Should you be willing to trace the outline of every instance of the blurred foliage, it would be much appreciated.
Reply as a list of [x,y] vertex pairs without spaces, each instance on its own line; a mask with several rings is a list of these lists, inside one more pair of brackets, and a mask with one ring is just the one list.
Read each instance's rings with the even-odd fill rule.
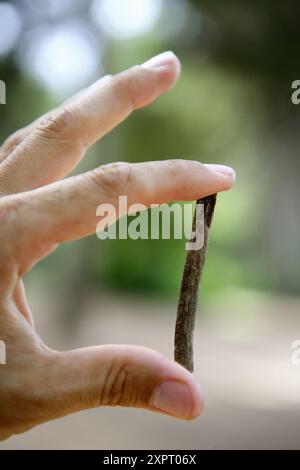
[[[300,26],[298,21],[300,4],[294,0],[285,2],[228,0],[224,1],[194,1],[185,3],[190,13],[180,34],[164,38],[159,33],[159,27],[139,38],[122,39],[100,36],[104,46],[103,73],[114,73],[165,49],[173,49],[182,60],[183,70],[182,77],[175,89],[146,109],[137,112],[93,148],[75,171],[79,172],[110,161],[143,161],[178,157],[231,165],[236,168],[238,178],[234,191],[219,196],[203,289],[206,296],[219,289],[238,286],[298,293],[300,269],[297,260],[298,242],[300,235],[298,202],[299,198],[298,168],[299,131],[300,109],[291,104],[290,95],[291,82],[299,77],[299,64],[297,60]],[[185,256],[184,240],[137,240],[99,241],[95,236],[60,248],[36,268],[35,274],[52,280],[59,292],[67,292],[67,284],[71,296],[75,297],[72,308],[76,308],[76,299],[89,290],[108,287],[141,292],[177,295]],[[12,51],[3,58],[0,64],[0,78],[7,82],[7,105],[0,108],[0,133],[2,140],[11,132],[29,122],[59,102],[58,98],[23,68],[17,52],[22,35]],[[71,14],[79,17],[88,7],[89,2],[85,1]],[[169,12],[172,21],[172,0],[164,2],[165,14]],[[24,16],[29,2],[24,2],[20,11]],[[199,23],[196,27],[192,18],[199,14]],[[37,10],[45,2],[35,2]],[[96,28],[89,19],[91,32]],[[59,22],[69,20],[66,14]],[[12,2],[19,8],[21,2]],[[34,26],[24,22],[28,29]]]

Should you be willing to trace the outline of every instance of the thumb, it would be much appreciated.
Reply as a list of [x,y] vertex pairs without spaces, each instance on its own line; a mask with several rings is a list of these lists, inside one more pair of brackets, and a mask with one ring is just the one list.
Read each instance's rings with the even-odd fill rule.
[[56,358],[52,363],[52,374],[48,369],[47,373],[48,377],[55,386],[53,400],[55,415],[51,418],[56,418],[79,410],[101,406],[121,406],[142,408],[166,414],[183,419],[194,419],[202,412],[203,402],[201,390],[193,375],[178,364],[166,358],[157,352],[143,347],[119,345],[104,346],[80,349],[63,353],[55,353]]

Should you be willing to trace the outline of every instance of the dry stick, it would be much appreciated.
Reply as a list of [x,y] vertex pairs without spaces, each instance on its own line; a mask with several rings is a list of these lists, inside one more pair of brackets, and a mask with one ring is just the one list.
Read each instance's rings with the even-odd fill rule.
[[[204,227],[204,233],[202,236],[203,244],[202,248],[195,250],[188,250],[182,280],[178,307],[175,333],[174,354],[175,360],[193,373],[193,337],[198,300],[199,285],[204,267],[210,230],[216,199],[216,194],[197,200],[193,223],[193,232],[198,240],[201,236],[201,231]],[[203,205],[204,225],[199,223],[198,216],[201,210],[197,205]]]

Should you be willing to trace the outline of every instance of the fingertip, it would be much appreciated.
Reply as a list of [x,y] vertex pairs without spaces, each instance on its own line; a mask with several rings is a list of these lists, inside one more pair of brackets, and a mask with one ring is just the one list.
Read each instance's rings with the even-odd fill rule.
[[235,170],[231,167],[225,165],[217,164],[205,164],[205,166],[208,170],[212,172],[220,178],[221,176],[220,184],[221,182],[222,187],[222,191],[225,191],[231,189],[234,184],[236,180],[236,174]]
[[160,78],[164,80],[169,87],[175,83],[179,77],[181,72],[181,65],[180,61],[176,55],[171,51],[166,51],[153,57],[142,64],[142,67],[154,71],[160,75]]
[[175,53],[171,51],[167,51],[165,54],[164,58],[165,64],[161,66],[161,73],[164,73],[166,77],[172,85],[176,82],[180,75],[182,70],[181,63],[179,59],[175,54]]
[[226,165],[218,164],[205,164],[206,168],[207,168],[212,171],[219,173],[234,180],[236,179],[236,174],[234,169],[233,168]]
[[200,416],[202,412],[204,402],[202,389],[200,385],[190,373],[184,382],[180,373],[180,378],[176,379],[174,378],[161,382],[155,389],[152,395],[151,401],[151,405],[154,409],[156,411],[181,419],[188,420],[192,420]]
[[197,382],[195,380],[195,385],[191,387],[191,389],[193,404],[189,418],[191,420],[195,419],[201,415],[204,407],[204,398],[203,391],[201,385]]
[[179,73],[181,67],[180,62],[178,58],[173,51],[165,51],[151,58],[141,65],[145,68],[154,69],[158,69],[161,67],[165,67],[169,66],[175,68]]

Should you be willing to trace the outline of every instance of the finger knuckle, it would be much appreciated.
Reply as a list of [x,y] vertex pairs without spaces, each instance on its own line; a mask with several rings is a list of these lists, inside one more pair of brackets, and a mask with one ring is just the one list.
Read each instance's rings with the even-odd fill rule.
[[134,66],[129,70],[113,76],[111,78],[111,84],[113,92],[118,101],[122,102],[126,105],[128,109],[128,113],[136,108],[136,95],[135,91],[137,88],[136,83],[140,74],[141,68],[140,66]]
[[118,162],[103,166],[95,170],[90,173],[93,180],[101,190],[113,198],[123,194],[126,195],[128,188],[131,184],[133,176],[133,171],[132,164],[125,162]]
[[11,152],[15,148],[21,143],[24,137],[25,133],[26,132],[22,129],[19,130],[15,132],[5,140],[2,147],[3,151],[7,153]]
[[88,144],[82,135],[80,127],[78,124],[79,120],[79,112],[76,106],[68,104],[67,106],[62,106],[56,111],[47,115],[39,121],[36,127],[36,132],[38,136],[44,140],[58,141],[61,149],[63,147],[71,148],[75,152],[79,151],[81,153],[87,150]]
[[166,165],[169,166],[171,172],[175,174],[177,174],[184,170],[186,167],[186,161],[183,159],[177,158],[179,159],[170,159],[166,161]]
[[61,138],[63,134],[63,136],[68,137],[71,129],[74,118],[74,113],[75,111],[68,106],[63,106],[58,110],[48,114],[39,121],[36,128],[37,131],[48,138]]
[[107,371],[105,383],[99,398],[99,406],[132,406],[135,404],[136,400],[133,388],[131,385],[130,374],[129,370],[125,363],[118,364],[113,361],[111,365]]

